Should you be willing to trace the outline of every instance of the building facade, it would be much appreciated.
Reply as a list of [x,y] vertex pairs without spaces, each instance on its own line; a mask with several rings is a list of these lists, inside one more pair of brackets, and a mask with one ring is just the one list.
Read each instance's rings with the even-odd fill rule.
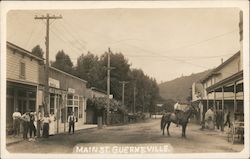
[[239,51],[231,57],[209,73],[198,82],[197,83],[193,83],[192,88],[192,105],[198,105],[200,109],[200,121],[209,107],[213,107],[215,111],[216,110],[221,110],[226,111],[244,113],[243,99],[244,101],[243,94],[244,96],[243,89],[243,72],[241,64],[242,64],[241,59],[241,55]]
[[7,96],[6,103],[6,129],[9,134],[13,127],[13,121],[12,116],[13,112],[17,109],[22,114],[28,111],[36,111],[38,106],[38,99],[37,101],[38,96],[39,74],[39,66],[43,63],[43,59],[33,55],[28,51],[12,43],[7,42],[6,57],[7,55],[7,66],[6,68],[7,72],[6,78],[7,76],[7,91],[6,98]]
[[240,11],[239,16],[239,28],[240,40],[239,38],[240,47],[239,51],[227,60],[220,65],[214,69],[198,82],[193,84],[192,90],[193,98],[193,104],[199,104],[201,112],[201,114],[207,111],[209,107],[213,106],[215,110],[221,110],[225,112],[231,111],[231,119],[234,120],[234,114],[236,113],[240,114],[244,114],[244,94],[243,63],[243,57],[242,48],[243,32],[242,27],[243,23],[242,18],[242,11]]
[[[76,129],[81,128],[86,122],[86,116],[87,94],[87,89],[86,87],[87,81],[81,79],[77,77],[62,71],[53,67],[49,67],[49,93],[50,91],[49,100],[49,104],[48,113],[55,114],[56,118],[56,133],[65,132],[68,128],[67,119],[69,115],[73,112],[76,117],[76,123],[75,125]],[[41,111],[44,112],[44,88],[44,84],[45,80],[44,76],[45,72],[45,67],[44,65],[40,67],[40,81],[39,90],[40,98],[38,102]]]

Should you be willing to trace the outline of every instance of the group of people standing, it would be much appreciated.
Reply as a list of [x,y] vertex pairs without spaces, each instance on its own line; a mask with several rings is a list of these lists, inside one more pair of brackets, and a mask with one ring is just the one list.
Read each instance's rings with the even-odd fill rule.
[[231,127],[231,123],[230,118],[231,114],[229,110],[224,112],[223,110],[216,110],[215,112],[213,107],[210,107],[205,114],[205,127],[212,130],[215,129],[215,126],[222,131],[224,131],[224,127],[227,126],[230,128]]
[[[51,135],[54,135],[56,132],[56,120],[57,120],[54,114],[55,113],[48,114],[50,113],[44,113],[44,116],[40,111],[37,113],[28,111],[22,115],[21,114],[16,107],[16,111],[12,114],[13,120],[13,125],[14,137],[19,136],[20,134],[20,129],[22,128],[23,135],[23,139],[26,140],[28,139],[28,134],[29,136],[29,140],[34,140],[38,137],[42,137],[47,138]],[[68,133],[71,134],[71,131],[74,135],[75,127],[75,123],[78,119],[74,116],[74,112],[71,112],[68,117],[69,128]]]
[[[41,136],[41,135],[46,138],[50,136],[48,135],[54,135],[55,133],[55,123],[56,119],[53,113],[49,115],[50,114],[46,113],[45,112],[44,117],[40,111],[38,113],[29,111],[25,112],[22,116],[21,114],[16,107],[16,111],[15,111],[12,116],[13,118],[13,131],[14,137],[19,136],[20,134],[20,129],[22,129],[23,137],[24,141],[25,140],[29,139],[31,141],[32,140],[36,140],[34,139]],[[29,138],[28,137],[29,134]]]

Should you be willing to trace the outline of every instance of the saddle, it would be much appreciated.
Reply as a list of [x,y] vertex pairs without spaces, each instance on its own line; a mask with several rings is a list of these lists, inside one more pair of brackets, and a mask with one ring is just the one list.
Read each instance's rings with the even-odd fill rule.
[[176,121],[177,121],[181,120],[181,116],[182,112],[180,111],[176,112],[172,112],[170,116],[171,120]]

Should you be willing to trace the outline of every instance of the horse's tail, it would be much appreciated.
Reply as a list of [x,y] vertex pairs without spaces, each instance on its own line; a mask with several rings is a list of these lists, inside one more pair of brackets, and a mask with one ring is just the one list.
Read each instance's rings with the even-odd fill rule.
[[161,121],[161,125],[159,126],[161,126],[161,130],[163,130],[164,123],[165,119],[165,115],[162,115]]

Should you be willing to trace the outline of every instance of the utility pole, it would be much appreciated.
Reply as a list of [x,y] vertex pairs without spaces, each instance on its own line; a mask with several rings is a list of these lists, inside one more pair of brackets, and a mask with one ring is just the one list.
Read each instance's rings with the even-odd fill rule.
[[114,67],[110,67],[110,57],[111,51],[109,47],[108,51],[108,55],[107,70],[107,115],[106,122],[108,126],[109,122],[109,117],[110,103],[110,72],[113,68],[114,70]]
[[142,113],[144,113],[144,109],[145,101],[144,103],[145,97],[144,99],[145,93],[143,88],[143,90],[142,103],[143,104],[142,107]]
[[120,81],[119,83],[123,84],[122,85],[122,106],[125,107],[124,102],[124,94],[125,90],[124,92],[125,86],[125,84],[130,83],[126,81]]
[[45,16],[39,16],[41,17],[35,16],[36,21],[37,19],[40,20],[46,20],[46,36],[45,40],[46,39],[45,43],[46,47],[46,56],[45,73],[45,96],[44,94],[45,100],[45,111],[47,114],[49,107],[49,27],[50,23],[49,23],[51,19],[62,19],[62,18],[61,14],[60,16],[54,16],[56,15],[51,16],[48,14]]
[[135,113],[135,109],[136,101],[136,84],[134,84],[134,102],[133,109],[133,113]]

